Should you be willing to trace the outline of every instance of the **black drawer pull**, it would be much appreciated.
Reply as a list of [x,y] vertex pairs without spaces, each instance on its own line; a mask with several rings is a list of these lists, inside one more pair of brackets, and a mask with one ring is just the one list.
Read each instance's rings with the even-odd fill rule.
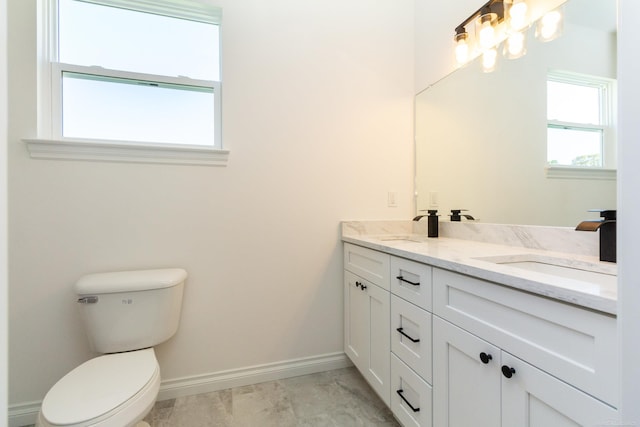
[[414,412],[419,412],[420,410],[420,408],[416,408],[412,406],[410,402],[402,395],[403,391],[404,390],[400,389],[396,391],[398,392],[397,393],[402,399],[411,409]]
[[415,339],[403,332],[403,328],[401,327],[396,329],[399,333],[407,338],[411,341],[415,343],[420,342],[420,339]]
[[414,286],[420,286],[420,282],[414,282],[404,279],[403,276],[397,276],[396,278],[401,281],[405,282]]

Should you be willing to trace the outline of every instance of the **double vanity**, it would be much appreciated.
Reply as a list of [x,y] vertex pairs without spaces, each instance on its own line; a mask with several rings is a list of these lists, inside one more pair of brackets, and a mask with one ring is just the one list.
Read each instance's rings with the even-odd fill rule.
[[596,233],[581,233],[565,228],[499,226],[487,224],[444,223],[439,238],[427,238],[422,224],[410,221],[384,222],[344,222],[341,229],[344,246],[344,278],[345,352],[359,370],[404,426],[585,426],[610,425],[616,422],[618,401],[618,365],[616,317],[617,281],[615,264],[598,261]]

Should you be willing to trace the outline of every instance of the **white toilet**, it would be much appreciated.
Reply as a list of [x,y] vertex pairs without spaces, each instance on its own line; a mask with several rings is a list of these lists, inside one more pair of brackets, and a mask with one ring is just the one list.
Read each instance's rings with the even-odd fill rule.
[[37,427],[61,426],[72,427],[96,426],[109,427],[123,427],[134,426],[144,418],[154,404],[159,390],[160,380],[159,366],[152,347],[165,341],[175,334],[179,323],[184,282],[188,274],[182,269],[158,269],[150,270],[103,273],[84,276],[76,283],[75,288],[91,346],[94,351],[106,354],[85,362],[60,379],[46,394],[36,423]]

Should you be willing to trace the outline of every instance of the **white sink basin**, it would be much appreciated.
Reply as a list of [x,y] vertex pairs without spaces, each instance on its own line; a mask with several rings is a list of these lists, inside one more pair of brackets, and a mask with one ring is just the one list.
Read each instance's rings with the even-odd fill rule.
[[482,257],[474,259],[540,273],[607,286],[615,286],[617,283],[617,267],[614,265],[608,265],[592,263],[570,259],[543,256],[534,254],[522,254],[510,256]]

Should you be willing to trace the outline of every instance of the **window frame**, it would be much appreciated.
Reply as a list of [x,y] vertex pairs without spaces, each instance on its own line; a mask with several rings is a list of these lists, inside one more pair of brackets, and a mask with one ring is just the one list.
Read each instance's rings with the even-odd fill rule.
[[[601,146],[602,166],[595,166],[556,165],[547,163],[546,169],[548,178],[600,179],[611,180],[616,178],[616,146],[615,123],[615,105],[616,83],[614,79],[593,76],[564,71],[548,70],[546,81],[550,81],[581,86],[597,88],[600,92],[600,124],[581,123],[546,119],[547,129],[551,128],[597,132],[601,132]],[[546,142],[548,151],[548,139]]]
[[[58,62],[58,0],[38,0],[38,28],[39,34],[38,57],[38,123],[37,138],[23,140],[27,145],[32,158],[87,160],[99,160],[125,162],[191,164],[196,165],[223,166],[228,162],[229,150],[223,149],[222,140],[222,86],[221,81],[192,79],[180,76],[175,77],[110,69]],[[192,144],[177,144],[149,141],[144,142],[83,138],[62,137],[62,81],[64,72],[87,74],[109,78],[120,78],[184,86],[195,86],[213,90],[214,104],[214,140],[212,145]],[[221,9],[188,0],[173,1],[169,0],[78,0],[88,3],[109,6],[214,24],[221,28]]]

